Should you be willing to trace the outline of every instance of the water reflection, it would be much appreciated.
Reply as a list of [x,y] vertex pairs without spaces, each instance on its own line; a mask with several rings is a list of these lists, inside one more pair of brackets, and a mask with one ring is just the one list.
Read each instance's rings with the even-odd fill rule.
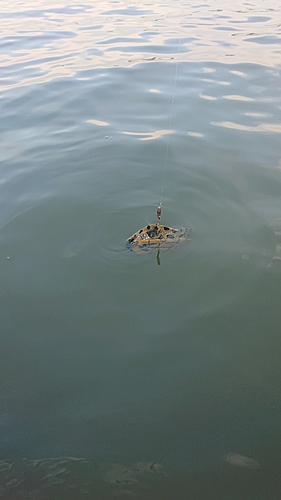
[[[229,491],[240,498],[268,498],[268,480],[263,490],[255,486],[275,467],[279,475],[280,433],[280,215],[280,46],[278,40],[279,2],[272,0],[271,5],[223,1],[187,4],[152,2],[103,1],[67,6],[59,0],[53,8],[44,1],[13,3],[3,0],[1,6],[1,96],[0,260],[2,285],[1,308],[1,445],[2,453],[0,494],[5,500],[88,497],[109,499],[129,495],[148,500],[158,498],[193,498],[229,498]],[[178,248],[175,252],[141,257],[125,249],[127,236],[150,221],[161,190],[176,61],[179,65],[164,194],[165,224],[192,227],[192,246]]]
[[139,137],[139,140],[143,141],[148,140],[152,140],[157,139],[165,135],[169,135],[170,133],[174,133],[174,131],[172,130],[155,130],[157,131],[149,132],[135,132],[123,131],[123,134],[128,135]]
[[[240,1],[234,9],[232,2],[217,2],[215,10],[211,3],[193,5],[181,4],[175,12],[174,4],[164,6],[159,0],[153,3],[144,3],[142,9],[119,2],[119,9],[112,9],[112,2],[101,2],[97,5],[84,3],[78,6],[59,6],[46,8],[43,0],[36,3],[36,9],[28,1],[14,6],[5,0],[1,4],[1,14],[8,22],[3,24],[0,42],[2,69],[1,90],[17,86],[45,82],[55,78],[70,78],[82,70],[98,67],[128,66],[144,60],[166,60],[168,56],[176,56],[178,40],[181,36],[181,50],[180,59],[189,61],[212,60],[225,63],[226,58],[233,56],[235,63],[248,62],[272,66],[279,63],[280,59],[278,24],[279,5],[266,9],[263,4],[252,6]],[[265,25],[270,31],[270,36],[264,36]],[[147,58],[147,54],[153,52],[155,56]],[[255,44],[259,44],[259,50],[255,49]],[[273,50],[268,51],[269,44]],[[260,31],[263,35],[257,36]]]
[[256,126],[249,126],[242,124],[230,122],[212,122],[212,126],[213,125],[230,129],[238,130],[246,132],[267,132],[281,133],[281,122],[280,124],[268,123],[263,123]]

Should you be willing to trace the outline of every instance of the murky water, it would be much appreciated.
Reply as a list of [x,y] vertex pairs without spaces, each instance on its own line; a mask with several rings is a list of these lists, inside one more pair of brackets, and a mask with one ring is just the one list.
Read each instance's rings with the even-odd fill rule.
[[[281,447],[280,355],[281,189],[281,71],[280,3],[215,1],[207,3],[111,1],[62,4],[43,0],[15,2],[1,1],[0,72],[0,255],[1,279],[0,389],[0,497],[6,500],[29,499],[135,498],[148,500],[279,499]],[[161,265],[157,265],[156,254],[137,255],[126,248],[126,239],[149,222],[154,222],[163,187],[163,225],[192,228],[192,242],[160,255]]]

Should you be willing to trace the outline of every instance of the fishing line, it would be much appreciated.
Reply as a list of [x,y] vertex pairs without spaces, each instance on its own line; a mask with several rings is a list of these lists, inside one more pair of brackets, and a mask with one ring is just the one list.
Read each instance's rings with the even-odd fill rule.
[[153,224],[149,224],[139,230],[129,238],[127,240],[127,247],[137,253],[145,253],[151,251],[157,250],[157,264],[160,265],[160,248],[164,251],[175,247],[184,242],[190,242],[191,240],[190,234],[191,228],[173,228],[166,226],[160,224],[162,209],[163,194],[168,160],[170,141],[170,137],[172,130],[173,115],[175,98],[177,81],[178,76],[179,58],[182,37],[179,23],[179,32],[178,49],[176,59],[176,64],[173,87],[173,91],[171,105],[171,109],[169,121],[169,127],[166,146],[165,159],[163,168],[162,185],[159,204],[156,213],[158,222]]
[[[182,35],[180,29],[180,25],[179,27],[179,36],[178,47],[175,72],[174,78],[173,91],[171,105],[171,109],[169,123],[169,128],[166,147],[165,161],[164,162],[162,182],[162,187],[160,197],[160,204],[158,208],[159,209],[160,207],[160,216],[161,218],[162,205],[164,189],[164,185],[166,174],[168,158],[168,155],[170,143],[170,138],[172,126],[175,97],[178,73],[179,59],[179,57],[181,46]],[[158,210],[157,209],[157,214],[159,220],[158,212]]]

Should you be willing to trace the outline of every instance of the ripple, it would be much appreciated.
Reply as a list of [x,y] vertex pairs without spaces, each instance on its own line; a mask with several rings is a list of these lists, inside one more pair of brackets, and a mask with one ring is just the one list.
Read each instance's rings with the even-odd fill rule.
[[244,101],[248,102],[251,101],[255,101],[253,100],[255,99],[240,95],[226,95],[222,97],[224,98],[224,99],[240,101]]
[[247,38],[246,41],[249,42],[260,44],[281,44],[281,40],[280,37],[276,36],[266,35],[268,36],[263,35],[263,36]]
[[236,70],[232,70],[231,73],[238,76],[245,77],[246,75],[244,72]]
[[202,79],[203,82],[210,83],[215,83],[219,85],[226,86],[230,85],[231,83],[227,81],[219,81],[211,79],[207,79],[206,78]]
[[169,135],[170,133],[174,133],[174,131],[170,130],[156,130],[158,131],[148,132],[133,132],[125,131],[121,132],[125,135],[128,135],[138,137],[140,141],[148,140],[152,140],[157,139],[165,135]]
[[216,71],[215,68],[207,67],[203,67],[202,69],[204,73],[212,73]]
[[245,116],[248,116],[256,118],[270,118],[274,115],[271,113],[267,113],[251,112],[245,112]]
[[88,123],[93,124],[99,126],[109,126],[109,123],[107,122],[95,119],[90,119],[85,121]]
[[200,93],[199,92],[199,96],[200,98],[208,100],[213,101],[217,100],[217,97],[204,94]]
[[[2,495],[54,497],[52,488],[58,488],[60,497],[144,497],[149,477],[164,478],[161,454],[166,454],[174,464],[185,462],[185,450],[190,449],[190,468],[194,463],[194,436],[191,413],[191,443],[181,439],[186,429],[186,417],[195,407],[209,417],[214,406],[225,408],[210,396],[210,411],[203,412],[197,398],[199,385],[212,374],[205,391],[226,395],[225,387],[215,387],[230,357],[236,363],[247,347],[261,379],[274,373],[271,354],[261,373],[253,345],[275,347],[273,324],[279,337],[278,308],[281,254],[280,203],[280,44],[246,42],[264,36],[278,37],[280,11],[270,12],[264,5],[218,2],[198,3],[103,1],[69,6],[59,2],[2,0],[0,9],[5,16],[0,35],[1,93],[0,255],[5,349],[2,354],[2,373],[8,394],[14,386],[19,396],[7,411],[2,411],[3,453],[30,456],[72,454],[94,456],[98,463],[112,451],[117,464],[109,463],[98,493],[95,468],[83,472],[82,462],[69,458],[0,463]],[[154,255],[139,256],[126,249],[126,239],[145,224],[153,221],[162,188],[163,202],[162,222],[173,227],[192,227],[192,243],[162,255],[160,268]],[[199,429],[195,463],[202,469],[198,455],[206,453],[214,471],[214,453],[210,453],[210,423],[206,416],[206,434]],[[167,413],[167,445],[163,452],[163,426],[148,455],[143,437],[151,437],[151,425],[162,420]],[[203,336],[220,356],[192,348]],[[265,217],[271,199],[276,201],[274,213]],[[119,446],[124,429],[129,432],[125,446]],[[232,457],[232,465],[245,462],[245,457]],[[216,448],[221,436],[218,428],[213,443]],[[239,421],[244,430],[248,410]],[[179,491],[178,476],[170,490]],[[263,198],[265,210],[254,207]],[[233,370],[227,371],[233,388]],[[185,392],[188,386],[196,400]],[[143,446],[140,458],[138,446]]]
[[263,123],[256,126],[249,126],[242,124],[226,121],[222,122],[212,122],[212,125],[229,129],[232,129],[247,132],[266,132],[281,133],[281,123]]
[[204,137],[204,134],[198,132],[194,132],[190,131],[186,133],[188,134],[187,135],[191,136],[192,137],[196,137],[200,138]]
[[[217,9],[199,4],[197,8],[185,5],[181,13],[176,15],[172,4],[164,7],[159,0],[142,8],[134,6],[118,9],[112,9],[112,2],[103,2],[102,9],[97,5],[83,5],[46,7],[45,2],[41,0],[36,9],[32,8],[29,2],[23,2],[13,9],[10,5],[5,9],[5,1],[2,5],[1,15],[10,20],[7,26],[3,25],[0,41],[3,51],[0,57],[2,80],[2,90],[21,85],[29,85],[49,81],[55,78],[72,77],[79,71],[94,67],[130,66],[141,60],[147,59],[147,52],[162,60],[170,56],[183,61],[184,55],[188,52],[190,61],[199,61],[214,60],[224,62],[226,56],[234,56],[236,62],[248,62],[270,65],[278,64],[281,58],[277,51],[267,49],[271,46],[276,47],[280,44],[277,11],[256,7],[252,16],[245,15],[249,10],[239,9],[239,5],[229,11],[227,6],[223,5],[224,14],[219,14]],[[253,52],[248,42],[260,44],[260,50]],[[264,34],[264,27],[270,22],[271,34]],[[236,23],[243,23],[243,31],[237,31]],[[224,48],[232,46],[232,50],[227,55]],[[178,54],[178,43],[181,37],[181,50]],[[126,21],[126,27],[120,20],[121,15]],[[64,69],[59,68],[58,61],[62,61]],[[189,33],[191,28],[194,36],[190,37]],[[185,23],[186,19],[192,20],[192,23]],[[143,25],[138,24],[141,17]],[[209,22],[202,23],[203,18]],[[32,70],[28,64],[32,64]]]
[[132,6],[122,9],[108,10],[100,13],[103,15],[117,15],[136,16],[148,14],[150,14],[154,12],[151,10],[144,10],[134,6]]

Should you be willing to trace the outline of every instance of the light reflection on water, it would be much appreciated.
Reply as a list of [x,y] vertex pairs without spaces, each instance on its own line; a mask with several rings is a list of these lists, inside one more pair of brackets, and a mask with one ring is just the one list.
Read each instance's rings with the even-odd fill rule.
[[[99,498],[183,499],[220,498],[272,498],[279,489],[280,437],[280,191],[281,80],[280,75],[280,3],[223,2],[203,3],[114,1],[52,6],[41,0],[35,2],[1,3],[0,62],[1,66],[0,235],[1,294],[0,403],[0,495],[4,498],[81,498],[98,493]],[[126,239],[143,225],[153,222],[164,179],[163,224],[193,228],[191,244],[161,255],[161,267],[156,264],[155,255],[140,256],[126,250]],[[171,109],[177,61],[178,69],[174,104]],[[169,137],[167,172],[162,176]]]
[[272,1],[269,9],[263,2],[252,4],[244,2],[236,2],[235,7],[229,2],[219,2],[194,5],[184,4],[180,2],[167,4],[156,2],[139,5],[125,2],[100,2],[96,4],[83,4],[68,6],[57,4],[52,8],[46,6],[44,1],[33,3],[10,4],[4,1],[1,5],[2,15],[5,21],[2,26],[1,44],[2,80],[1,90],[20,85],[27,85],[46,82],[54,78],[71,78],[79,71],[100,67],[128,66],[143,61],[160,61],[174,59],[177,53],[178,39],[181,38],[181,50],[180,61],[199,61],[210,60],[218,62],[241,63],[249,62],[273,67],[280,62],[280,42],[278,18],[279,6],[278,1]]

